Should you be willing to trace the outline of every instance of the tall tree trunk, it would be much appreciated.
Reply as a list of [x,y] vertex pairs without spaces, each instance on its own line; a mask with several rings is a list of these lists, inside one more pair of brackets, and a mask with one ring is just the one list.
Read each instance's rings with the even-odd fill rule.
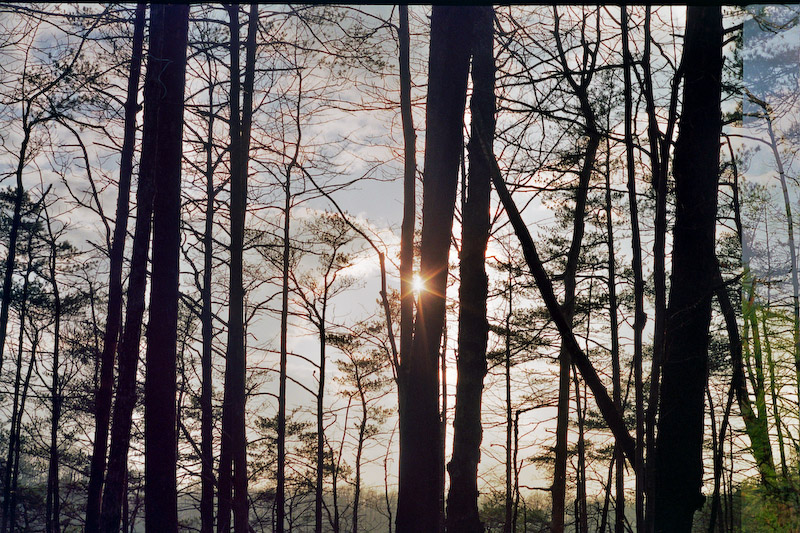
[[516,466],[516,461],[512,455],[512,436],[516,434],[512,412],[511,369],[512,365],[511,356],[511,321],[513,314],[513,281],[512,270],[509,263],[508,288],[508,299],[509,305],[505,323],[505,373],[505,397],[506,419],[506,464],[505,511],[503,533],[511,533],[513,517],[512,490],[512,476],[513,470]]
[[490,197],[491,189],[489,156],[481,147],[493,145],[495,124],[495,70],[493,44],[494,12],[491,6],[474,8],[473,31],[473,61],[472,72],[473,90],[470,105],[472,119],[470,140],[467,147],[469,156],[468,195],[462,219],[462,244],[460,260],[459,321],[456,400],[454,421],[453,454],[448,466],[450,485],[447,506],[447,530],[454,532],[482,532],[484,528],[478,513],[478,496],[477,475],[482,437],[481,412],[483,381],[487,371],[486,350],[488,335],[488,322],[486,317],[488,282],[485,267],[485,257],[490,228]]
[[103,350],[100,356],[100,380],[95,399],[95,432],[87,493],[86,523],[85,528],[86,533],[96,533],[100,527],[101,499],[105,469],[111,411],[114,363],[122,320],[122,275],[129,211],[129,200],[136,136],[136,117],[139,107],[137,102],[141,69],[146,7],[146,3],[138,3],[135,11],[133,41],[125,107],[123,142],[120,163],[119,187],[116,209],[116,219],[110,256],[109,288],[107,318],[103,341]]
[[692,7],[687,8],[687,22],[684,50],[685,83],[680,132],[675,148],[674,171],[677,204],[673,238],[673,272],[666,326],[659,423],[656,447],[654,521],[656,531],[691,531],[693,513],[702,506],[704,499],[700,492],[703,471],[702,454],[704,427],[704,395],[708,365],[708,335],[711,312],[711,299],[716,271],[715,234],[721,124],[722,16],[720,7]]
[[667,310],[666,276],[667,192],[668,171],[670,162],[669,152],[673,142],[673,137],[678,115],[678,99],[683,73],[683,62],[679,65],[672,81],[669,109],[666,121],[666,130],[662,136],[658,125],[660,120],[656,113],[650,61],[651,27],[651,7],[647,5],[645,13],[643,56],[641,60],[642,70],[643,93],[647,110],[652,182],[656,195],[656,211],[654,223],[653,269],[654,291],[654,338],[647,408],[645,412],[645,462],[644,466],[645,520],[645,532],[653,533],[653,518],[655,482],[655,461],[651,459],[655,456],[656,436],[656,420],[658,411],[661,369],[664,351],[664,339]]
[[[125,323],[119,346],[118,381],[111,426],[111,442],[108,458],[108,466],[102,498],[100,530],[104,532],[119,532],[123,503],[128,499],[126,494],[127,458],[130,441],[132,418],[137,398],[136,383],[147,279],[147,268],[152,222],[153,203],[155,188],[155,154],[159,142],[155,130],[156,125],[152,116],[144,122],[139,173],[136,195],[136,220],[133,238],[125,315]],[[156,63],[149,59],[146,86],[157,84]],[[155,52],[157,43],[151,35],[150,48]],[[145,108],[146,118],[149,111]],[[138,7],[144,9],[144,3]]]
[[632,60],[628,43],[628,30],[627,7],[623,6],[621,12],[622,39],[624,67],[624,104],[625,108],[624,123],[626,154],[627,183],[631,223],[634,281],[634,382],[637,453],[634,469],[635,477],[635,504],[637,524],[645,524],[645,490],[644,467],[645,415],[643,377],[642,373],[643,351],[643,329],[647,318],[644,309],[644,293],[645,287],[640,236],[635,174],[632,101],[632,84],[631,80]]
[[408,22],[408,7],[402,4],[399,8],[399,57],[400,79],[400,99],[404,144],[403,212],[401,231],[400,266],[401,289],[400,350],[401,357],[410,353],[413,336],[413,271],[414,251],[413,247],[416,210],[415,184],[416,180],[416,136],[414,128],[411,101],[411,81],[409,59],[410,40]]
[[[613,210],[611,190],[610,142],[607,137],[606,142],[605,186],[605,204],[606,226],[608,253],[608,277],[609,319],[611,342],[612,383],[612,395],[615,406],[619,412],[623,413],[621,378],[620,349],[618,326],[618,306],[616,288],[616,277],[615,246],[613,230]],[[624,457],[620,448],[615,446],[613,457],[614,467],[610,469],[615,473],[614,481],[615,489],[615,510],[614,529],[615,533],[623,533],[625,517],[624,469]],[[606,503],[610,499],[606,496]],[[609,486],[611,481],[609,476]]]
[[[326,372],[326,340],[325,321],[327,297],[323,298],[323,308],[321,314],[321,322],[318,327],[320,347],[320,351],[319,370],[320,370],[316,404],[317,445],[316,454],[315,518],[315,533],[322,533],[322,514],[324,491],[324,446],[325,442],[324,429],[324,399]],[[328,285],[326,280],[325,284],[326,290]]]
[[158,142],[151,170],[157,173],[153,206],[153,249],[149,323],[147,330],[145,394],[145,523],[148,531],[178,532],[176,472],[177,456],[176,413],[176,364],[179,282],[181,164],[185,77],[189,5],[153,5],[151,9],[151,41],[145,90],[145,135],[156,135]]
[[[275,504],[276,514],[276,533],[283,533],[285,526],[285,473],[286,451],[286,391],[288,348],[289,276],[291,251],[290,232],[290,213],[292,204],[291,179],[293,170],[297,162],[301,140],[301,131],[299,127],[300,98],[296,108],[296,119],[298,123],[298,136],[294,156],[286,168],[285,173],[284,192],[282,278],[280,340],[279,381],[277,424],[277,467]],[[338,511],[337,514],[334,529],[338,529]],[[336,492],[335,482],[334,478],[334,492]]]
[[440,451],[438,370],[439,350],[445,315],[445,298],[450,242],[454,212],[459,159],[462,143],[462,129],[469,65],[470,47],[463,35],[471,35],[472,11],[457,7],[434,6],[432,12],[425,151],[423,218],[421,245],[421,275],[426,287],[420,292],[411,351],[403,355],[398,377],[400,444],[397,532],[437,531],[440,520],[438,484],[443,458]]
[[362,458],[368,422],[368,406],[363,385],[358,377],[358,367],[354,366],[357,377],[357,383],[362,411],[362,417],[359,425],[359,429],[354,467],[355,471],[352,519],[352,533],[358,533],[359,513],[359,504],[361,489],[361,480]]
[[60,357],[60,345],[62,302],[57,280],[57,256],[58,252],[56,238],[53,233],[49,215],[45,208],[45,213],[51,250],[49,259],[50,279],[53,289],[53,300],[54,326],[51,391],[52,405],[48,475],[46,502],[46,533],[60,533],[59,452],[58,445],[58,434],[62,403],[59,375]]
[[578,420],[578,437],[577,444],[578,460],[577,462],[575,515],[576,525],[576,531],[580,533],[588,533],[588,521],[586,479],[586,462],[585,427],[586,410],[585,399],[582,401],[579,387],[580,383],[578,379],[577,372],[573,366],[573,377],[575,388],[575,394],[576,408]]
[[17,415],[15,437],[15,444],[12,462],[12,476],[11,481],[9,511],[10,516],[9,521],[9,531],[13,533],[17,531],[17,526],[16,522],[17,516],[16,511],[18,495],[18,486],[20,463],[21,445],[21,422],[25,412],[25,406],[29,390],[31,377],[36,363],[36,353],[38,342],[38,334],[35,334],[33,339],[29,363],[22,387],[19,409]]
[[216,194],[214,186],[214,172],[215,168],[213,148],[214,104],[214,83],[210,80],[208,90],[208,108],[209,114],[208,131],[205,148],[206,162],[206,205],[203,247],[204,252],[201,319],[202,350],[201,355],[201,397],[200,401],[201,415],[201,499],[200,503],[201,533],[212,533],[214,525],[214,483],[213,424],[214,426],[212,397],[213,393],[213,377],[212,373],[213,341],[212,285],[213,251],[214,204]]
[[[800,388],[800,282],[798,278],[798,269],[797,250],[795,246],[794,225],[791,207],[791,197],[788,190],[786,175],[780,154],[778,142],[774,132],[771,107],[765,102],[759,100],[750,94],[750,99],[760,105],[764,111],[771,148],[779,175],[784,201],[784,206],[786,217],[791,274],[792,288],[793,328],[793,353],[796,375],[796,383]],[[777,429],[780,433],[780,424]],[[800,406],[800,399],[797,400]]]
[[228,5],[230,34],[231,78],[230,104],[231,108],[230,134],[231,200],[230,286],[228,332],[223,410],[222,446],[220,455],[218,531],[227,532],[230,527],[230,508],[234,513],[234,526],[236,533],[246,533],[248,529],[247,472],[245,419],[246,356],[245,352],[243,264],[244,229],[247,205],[247,181],[252,113],[252,95],[254,79],[255,41],[258,12],[255,4],[251,7],[246,46],[245,80],[243,89],[244,99],[240,112],[239,23],[239,5]]

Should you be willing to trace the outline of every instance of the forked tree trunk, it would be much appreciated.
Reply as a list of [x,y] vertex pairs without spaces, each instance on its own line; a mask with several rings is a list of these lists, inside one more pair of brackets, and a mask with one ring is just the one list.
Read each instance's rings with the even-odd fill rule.
[[400,444],[397,532],[437,531],[440,523],[439,481],[443,460],[440,449],[438,365],[440,344],[444,323],[448,259],[454,212],[470,52],[469,39],[472,23],[472,10],[456,7],[434,6],[432,12],[425,151],[423,217],[421,245],[421,276],[426,286],[419,296],[413,342],[410,352],[403,355],[398,375]]
[[[580,110],[585,121],[584,132],[587,137],[587,147],[580,173],[578,186],[575,195],[574,219],[572,237],[564,273],[564,300],[562,306],[562,313],[571,328],[574,317],[575,305],[576,280],[585,226],[585,215],[589,184],[593,170],[600,139],[595,116],[589,97],[588,88],[593,76],[593,71],[588,71],[575,80],[570,72],[566,57],[560,39],[557,9],[553,8],[556,19],[555,36],[560,59],[568,82],[579,101]],[[566,487],[566,473],[568,449],[568,425],[569,419],[571,355],[563,339],[559,354],[559,384],[555,457],[552,491],[551,528],[552,533],[561,533],[564,529],[564,522]],[[585,47],[583,62],[587,64],[594,61],[593,57],[598,51]]]
[[[111,427],[111,444],[108,457],[108,466],[102,498],[100,530],[104,532],[119,532],[123,503],[126,499],[127,454],[129,449],[132,415],[136,402],[136,379],[139,356],[142,324],[145,307],[146,276],[151,232],[155,174],[154,169],[154,154],[158,145],[158,138],[152,130],[154,126],[152,118],[143,125],[142,150],[136,196],[136,217],[123,333],[119,345],[119,361],[118,382]],[[148,78],[156,76],[148,60]],[[151,38],[151,49],[155,45]],[[158,80],[150,80],[151,85]],[[145,116],[148,111],[145,107]]]
[[655,463],[654,526],[658,532],[687,532],[691,530],[693,514],[703,505],[704,498],[700,492],[703,480],[704,391],[706,386],[708,366],[708,336],[711,313],[711,299],[717,267],[715,255],[715,235],[721,125],[722,16],[720,7],[691,7],[687,8],[687,22],[684,50],[685,83],[680,133],[675,146],[674,171],[677,208],[673,233],[672,280],[665,332],[665,346]]
[[487,371],[486,350],[488,335],[488,322],[486,316],[488,281],[485,268],[485,257],[490,228],[490,199],[491,185],[489,156],[484,152],[483,146],[493,146],[495,123],[495,99],[494,92],[495,72],[493,42],[494,12],[491,6],[474,8],[473,33],[473,61],[472,72],[473,90],[470,106],[472,120],[470,141],[468,145],[469,167],[467,197],[462,220],[462,242],[460,266],[458,356],[457,362],[458,378],[457,382],[452,457],[448,467],[450,478],[450,489],[448,494],[446,527],[449,532],[482,532],[484,528],[479,516],[477,475],[482,437],[481,412],[483,381]]
[[182,143],[185,77],[189,5],[152,5],[151,12],[151,43],[145,92],[145,135],[155,135],[158,143],[149,169],[157,175],[153,205],[153,250],[149,321],[147,331],[145,395],[145,523],[147,531],[178,532],[176,470],[177,460],[176,405],[176,363],[179,287],[180,207]]
[[137,102],[140,79],[144,34],[146,3],[139,3],[136,8],[132,49],[125,107],[123,142],[121,153],[115,224],[110,259],[108,307],[103,343],[103,349],[100,355],[100,381],[95,400],[95,434],[93,445],[88,488],[85,533],[93,533],[100,530],[101,499],[105,472],[111,410],[114,363],[122,322],[122,275],[129,211],[129,200],[136,135],[136,117],[139,107]]

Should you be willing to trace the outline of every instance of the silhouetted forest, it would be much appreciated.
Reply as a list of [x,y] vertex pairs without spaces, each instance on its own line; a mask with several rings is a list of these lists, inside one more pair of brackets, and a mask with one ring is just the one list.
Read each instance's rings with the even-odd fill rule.
[[799,224],[800,10],[797,6],[443,6],[256,4],[63,4],[0,4],[0,532],[136,532],[643,533],[800,532],[800,287],[795,226]]

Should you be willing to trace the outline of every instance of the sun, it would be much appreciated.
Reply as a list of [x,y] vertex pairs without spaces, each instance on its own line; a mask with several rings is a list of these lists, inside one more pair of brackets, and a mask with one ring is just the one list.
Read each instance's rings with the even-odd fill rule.
[[412,288],[413,292],[417,294],[423,290],[424,288],[424,282],[420,276],[418,275],[420,274],[414,274],[412,282]]

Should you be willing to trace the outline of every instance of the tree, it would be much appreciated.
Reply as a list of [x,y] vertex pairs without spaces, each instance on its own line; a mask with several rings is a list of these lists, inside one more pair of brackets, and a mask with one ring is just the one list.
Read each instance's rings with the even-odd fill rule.
[[702,506],[704,498],[700,493],[703,469],[702,458],[704,405],[708,363],[708,334],[711,315],[711,303],[716,269],[715,234],[721,124],[722,16],[720,7],[691,7],[687,8],[687,24],[684,51],[684,95],[679,134],[675,149],[674,173],[677,204],[673,238],[673,270],[665,332],[665,345],[655,463],[654,523],[656,531],[691,531],[693,513]]
[[136,135],[136,117],[139,106],[137,101],[139,88],[144,34],[146,4],[140,3],[136,7],[132,48],[125,106],[125,119],[123,143],[120,159],[120,172],[114,233],[110,255],[109,293],[102,352],[100,356],[101,374],[95,401],[96,417],[89,485],[87,490],[86,533],[99,532],[103,480],[105,472],[114,375],[114,364],[122,322],[122,275],[129,209],[129,200]]
[[181,146],[189,7],[185,5],[166,6],[154,5],[151,11],[150,44],[144,104],[145,110],[143,137],[154,136],[157,140],[154,151],[142,154],[142,161],[152,158],[146,169],[156,175],[153,208],[153,250],[149,323],[147,331],[145,398],[145,522],[148,530],[178,531],[176,472],[177,446],[176,423],[176,366],[180,232]]
[[439,392],[438,377],[439,347],[444,324],[447,269],[456,190],[470,50],[462,37],[465,30],[470,36],[473,16],[471,11],[459,8],[434,6],[431,21],[431,42],[426,127],[420,274],[425,286],[418,299],[413,341],[410,353],[402,354],[398,376],[400,441],[399,489],[396,525],[398,533],[423,530],[436,531],[440,523],[440,507],[437,489],[444,459],[441,455],[438,403]]
[[[258,6],[253,4],[250,11],[247,35],[244,88],[244,97],[241,113],[239,108],[240,88],[239,53],[239,6],[231,4],[228,9],[230,23],[231,83],[230,157],[231,177],[231,233],[230,292],[228,330],[229,335],[227,349],[223,411],[222,447],[220,457],[218,531],[229,532],[230,508],[234,510],[234,525],[236,533],[248,531],[247,470],[245,419],[245,388],[246,368],[244,322],[244,291],[242,279],[242,267],[244,247],[244,233],[247,198],[247,178],[249,158],[256,46],[256,33],[258,22]],[[233,498],[229,497],[233,487]]]
[[488,281],[485,265],[486,248],[490,229],[489,215],[491,186],[489,157],[482,147],[493,145],[495,122],[494,78],[495,74],[493,46],[494,14],[491,7],[475,8],[473,27],[473,55],[472,70],[473,90],[470,107],[472,117],[471,138],[468,145],[469,167],[467,199],[462,216],[462,239],[459,296],[458,372],[453,439],[453,455],[448,467],[451,483],[448,497],[446,526],[449,531],[479,532],[484,530],[478,512],[478,467],[482,435],[481,420],[481,401],[484,377],[487,371],[486,350],[488,335],[487,304]]

